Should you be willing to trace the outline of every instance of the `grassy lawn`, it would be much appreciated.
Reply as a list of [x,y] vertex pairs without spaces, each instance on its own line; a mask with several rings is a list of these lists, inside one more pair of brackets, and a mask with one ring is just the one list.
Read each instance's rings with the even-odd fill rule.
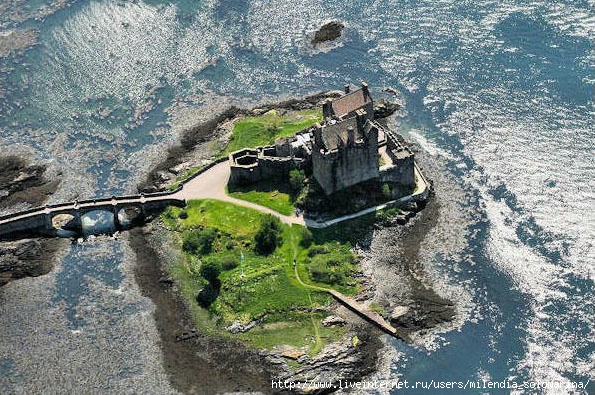
[[[256,253],[253,240],[264,215],[255,210],[213,200],[189,201],[186,209],[170,208],[162,215],[167,228],[177,231],[180,248],[193,232],[209,232],[216,234],[207,252],[189,252],[183,247],[182,258],[171,267],[171,274],[179,284],[181,292],[187,301],[197,325],[201,329],[242,339],[257,348],[268,348],[286,344],[301,348],[311,354],[318,352],[331,339],[335,339],[344,333],[341,328],[323,328],[320,323],[326,314],[318,312],[313,313],[311,309],[325,307],[331,300],[328,294],[302,285],[295,277],[294,258],[302,280],[308,284],[335,289],[348,294],[356,293],[358,286],[352,275],[356,272],[356,260],[350,249],[350,244],[326,240],[318,244],[302,226],[281,225],[280,235],[281,243],[273,252],[266,256]],[[220,285],[218,296],[207,309],[200,307],[195,297],[209,283],[201,274],[201,269],[205,262],[216,262],[223,268],[217,278]],[[261,324],[247,333],[232,335],[222,329],[238,321],[245,324],[258,319]]]
[[223,152],[224,155],[245,148],[251,148],[273,144],[276,138],[290,136],[301,130],[313,125],[317,122],[322,120],[322,114],[320,109],[314,109],[295,112],[291,112],[287,115],[280,116],[276,111],[272,110],[263,115],[256,117],[248,117],[238,121],[235,123],[231,139]]
[[288,182],[276,181],[271,181],[265,180],[261,182],[247,186],[235,186],[227,191],[230,196],[257,204],[274,210],[284,215],[291,215],[295,209],[290,194],[290,188]]
[[[248,237],[253,236],[260,222],[261,215],[258,211],[240,207],[217,200],[189,200],[185,209],[170,207],[165,214],[168,223],[175,226],[176,229],[184,231],[193,229],[199,227],[211,227],[227,233],[232,233],[240,237]],[[178,217],[182,211],[187,212],[188,218],[182,220]]]
[[[345,329],[340,327],[326,327],[322,326],[321,321],[325,316],[321,314],[312,314],[312,318],[307,314],[294,316],[295,320],[268,324],[258,327],[247,333],[242,334],[238,337],[248,342],[254,347],[260,349],[270,349],[279,345],[289,345],[298,348],[305,347],[310,355],[314,355],[320,351],[324,346],[334,339],[340,338],[345,333]],[[312,320],[317,329],[317,333],[313,331]]]
[[238,191],[229,193],[230,196],[250,202],[272,209],[284,215],[290,216],[294,211],[295,209],[290,199],[289,194],[283,193],[276,190],[272,191],[267,191],[252,190],[244,192]]

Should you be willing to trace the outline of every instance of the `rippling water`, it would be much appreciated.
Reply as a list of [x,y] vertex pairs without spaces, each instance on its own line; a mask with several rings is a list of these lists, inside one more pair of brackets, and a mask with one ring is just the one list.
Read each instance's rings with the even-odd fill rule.
[[[455,205],[468,215],[460,234],[430,234],[424,255],[426,269],[435,279],[446,278],[442,293],[465,296],[459,306],[461,322],[457,329],[420,338],[418,348],[394,344],[388,369],[378,375],[409,380],[491,380],[584,381],[595,372],[595,311],[593,294],[595,277],[595,162],[593,87],[595,82],[595,18],[593,1],[397,1],[211,1],[96,1],[78,1],[41,21],[26,20],[21,26],[40,29],[39,43],[22,56],[0,60],[0,122],[0,148],[26,152],[65,170],[64,182],[54,200],[129,192],[169,143],[175,140],[184,111],[208,106],[214,96],[241,103],[265,102],[277,96],[299,95],[366,79],[376,93],[388,85],[399,90],[407,112],[399,121],[405,133],[433,156],[461,192],[462,199],[451,197],[446,180],[438,190],[444,206]],[[74,332],[84,351],[105,361],[106,351],[93,346],[93,327],[115,342],[109,350],[122,374],[109,389],[152,391],[142,379],[148,371],[160,372],[155,326],[147,322],[146,351],[133,354],[147,363],[141,368],[123,343],[139,339],[118,327],[138,328],[133,320],[149,316],[150,304],[140,298],[127,270],[128,258],[119,258],[126,244],[115,241],[73,247],[54,275],[12,283],[0,292],[2,327],[18,326],[25,320],[35,324],[20,333],[0,330],[0,380],[16,392],[31,390],[28,358],[12,356],[22,346],[38,356],[40,380],[61,346],[71,347]],[[338,43],[314,51],[308,43],[314,28],[331,19],[343,20],[348,27]],[[111,364],[97,362],[98,370],[84,369],[83,379],[102,388],[102,367]],[[49,369],[46,379],[58,388],[62,377]],[[24,302],[30,315],[13,313]],[[447,214],[440,229],[449,229]],[[52,322],[43,319],[45,310]],[[92,324],[83,317],[95,317]]]

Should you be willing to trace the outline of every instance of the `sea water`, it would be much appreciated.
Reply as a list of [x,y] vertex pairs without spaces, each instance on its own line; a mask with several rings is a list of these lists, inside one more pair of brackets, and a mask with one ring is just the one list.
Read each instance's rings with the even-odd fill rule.
[[[397,123],[402,133],[430,154],[448,180],[463,192],[461,201],[449,202],[449,187],[438,188],[444,205],[452,205],[469,214],[464,226],[465,243],[451,248],[456,236],[429,235],[423,265],[442,295],[458,297],[456,324],[418,337],[413,347],[393,340],[376,379],[443,382],[574,383],[591,379],[595,370],[594,288],[595,274],[595,142],[593,91],[595,80],[595,18],[593,1],[313,1],[138,1],[82,0],[39,19],[0,15],[2,30],[33,28],[39,31],[38,43],[23,54],[0,59],[0,147],[3,152],[20,152],[63,170],[63,183],[51,201],[130,193],[183,129],[185,111],[199,110],[218,100],[249,106],[283,97],[295,97],[365,79],[378,96],[386,86],[396,89],[405,108]],[[131,273],[133,258],[125,242],[104,240],[73,245],[52,275],[14,282],[0,291],[0,383],[11,392],[31,392],[46,385],[58,392],[66,382],[74,389],[164,393],[171,390],[159,362],[158,335],[151,318],[152,304],[141,296]],[[315,49],[308,44],[315,28],[332,19],[346,23],[343,38]],[[21,1],[33,16],[53,2]],[[558,388],[509,390],[514,393],[566,393]],[[468,393],[499,393],[503,390],[467,389]],[[424,390],[401,389],[397,393],[441,393]]]

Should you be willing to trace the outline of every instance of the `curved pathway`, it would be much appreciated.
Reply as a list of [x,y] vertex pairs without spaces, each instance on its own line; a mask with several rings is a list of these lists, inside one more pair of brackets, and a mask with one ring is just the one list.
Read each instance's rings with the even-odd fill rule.
[[297,224],[313,228],[323,228],[331,226],[341,222],[359,217],[384,209],[393,205],[415,199],[421,196],[427,195],[429,187],[428,183],[416,164],[414,168],[417,186],[414,194],[376,206],[365,209],[358,212],[321,222],[299,217],[294,214],[290,216],[283,215],[272,209],[227,195],[226,188],[231,173],[230,166],[227,160],[216,165],[183,184],[183,188],[179,191],[171,195],[172,198],[188,200],[195,199],[215,199],[254,209],[259,211],[277,216],[284,224]]
[[385,332],[402,340],[406,341],[410,341],[408,336],[395,328],[381,316],[378,313],[371,311],[353,299],[335,290],[329,288],[325,288],[304,283],[301,279],[296,265],[294,263],[294,271],[296,279],[301,286],[317,291],[328,293],[330,295],[341,304],[354,313],[366,321],[376,326]]
[[216,165],[183,184],[183,188],[179,191],[171,195],[171,198],[188,200],[195,199],[215,199],[254,209],[259,211],[277,216],[283,223],[290,224],[297,224],[305,226],[306,223],[304,219],[295,215],[289,216],[283,215],[269,208],[229,196],[226,192],[226,188],[231,172],[228,160]]

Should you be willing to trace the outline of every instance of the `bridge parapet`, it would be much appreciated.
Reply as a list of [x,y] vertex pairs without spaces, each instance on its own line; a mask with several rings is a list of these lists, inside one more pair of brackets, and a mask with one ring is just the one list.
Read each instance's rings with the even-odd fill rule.
[[30,209],[0,217],[0,237],[29,232],[31,233],[52,234],[55,230],[52,224],[52,217],[61,214],[71,214],[80,221],[81,216],[91,211],[99,210],[113,212],[116,225],[118,223],[117,214],[120,209],[127,207],[139,207],[144,216],[146,210],[155,210],[171,205],[182,207],[186,205],[185,200],[172,197],[176,192],[169,191],[144,195],[114,196],[109,198],[93,199],[48,205]]

